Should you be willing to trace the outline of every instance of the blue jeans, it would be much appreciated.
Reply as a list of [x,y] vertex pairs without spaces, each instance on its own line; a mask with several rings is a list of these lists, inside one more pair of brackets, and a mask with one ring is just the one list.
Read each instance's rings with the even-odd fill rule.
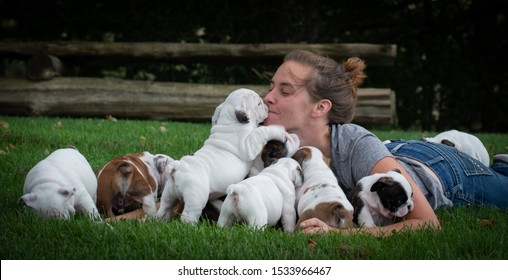
[[455,205],[463,204],[481,206],[491,206],[501,208],[508,208],[508,164],[501,162],[495,162],[490,168],[484,165],[479,161],[457,150],[456,148],[446,145],[415,140],[400,140],[385,145],[394,156],[411,158],[427,165],[437,176],[440,180],[447,198],[451,200]]

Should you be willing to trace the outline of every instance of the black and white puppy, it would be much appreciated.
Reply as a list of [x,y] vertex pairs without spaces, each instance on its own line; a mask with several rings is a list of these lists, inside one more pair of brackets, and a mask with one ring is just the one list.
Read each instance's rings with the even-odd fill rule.
[[413,193],[412,188],[406,178],[402,175],[398,169],[395,169],[386,173],[378,173],[362,178],[357,184],[351,195],[350,199],[354,208],[353,222],[360,226],[367,227],[371,227],[387,225],[393,223],[393,219],[396,217],[402,218],[412,211],[414,206],[413,201]]
[[300,142],[298,137],[296,134],[286,133],[286,141],[272,140],[268,141],[264,147],[262,151],[256,158],[251,168],[249,173],[249,177],[254,176],[258,174],[265,168],[271,165],[276,162],[280,158],[287,157],[291,157],[300,146]]

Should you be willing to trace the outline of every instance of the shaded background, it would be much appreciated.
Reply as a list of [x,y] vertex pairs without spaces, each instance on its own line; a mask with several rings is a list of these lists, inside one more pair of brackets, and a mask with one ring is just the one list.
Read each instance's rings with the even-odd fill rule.
[[[166,42],[249,43],[366,43],[397,44],[398,52],[395,67],[368,67],[365,87],[390,87],[396,92],[399,126],[403,129],[442,130],[454,128],[468,131],[497,132],[508,132],[508,61],[506,53],[508,46],[508,0],[465,0],[433,1],[429,0],[299,1],[220,0],[156,1],[127,0],[121,1],[90,0],[86,1],[55,0],[26,1],[0,0],[0,41],[8,42],[51,41]],[[80,76],[114,76],[127,79],[151,79],[159,81],[218,83],[266,83],[266,79],[276,70],[277,65],[172,65],[165,63],[150,63],[143,65],[95,65],[79,69]],[[21,67],[16,60],[0,58],[2,75],[15,76]]]

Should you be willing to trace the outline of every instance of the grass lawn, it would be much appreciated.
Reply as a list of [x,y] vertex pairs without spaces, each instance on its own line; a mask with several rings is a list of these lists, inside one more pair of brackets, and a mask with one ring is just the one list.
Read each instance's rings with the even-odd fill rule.
[[[328,260],[343,259],[435,259],[439,260],[458,259],[508,259],[508,212],[486,208],[467,208],[463,207],[437,213],[442,225],[441,231],[426,230],[397,234],[384,238],[378,238],[360,234],[349,236],[336,234],[309,236],[299,233],[287,234],[277,229],[270,228],[264,231],[254,231],[240,225],[223,229],[208,221],[201,222],[195,227],[176,221],[170,223],[155,220],[137,221],[125,221],[109,224],[90,221],[79,215],[68,221],[41,219],[18,205],[18,199],[21,195],[25,176],[32,167],[54,150],[69,145],[75,145],[88,160],[95,171],[102,165],[114,157],[129,153],[144,151],[166,154],[176,159],[199,149],[209,134],[210,125],[201,123],[95,119],[79,119],[36,117],[16,117],[0,116],[0,186],[2,193],[0,200],[0,223],[2,227],[0,241],[0,258],[4,260],[23,259],[95,259],[137,259],[235,260],[294,259]],[[496,153],[508,153],[508,134],[477,134],[479,138],[484,142],[491,156]],[[382,139],[418,139],[431,133],[379,130],[372,131]]]

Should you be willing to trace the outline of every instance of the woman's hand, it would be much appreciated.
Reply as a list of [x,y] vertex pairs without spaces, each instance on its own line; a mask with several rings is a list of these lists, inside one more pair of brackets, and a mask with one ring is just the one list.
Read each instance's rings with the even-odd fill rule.
[[314,234],[325,233],[329,232],[332,228],[322,221],[316,218],[311,218],[300,223],[299,228],[306,234]]

